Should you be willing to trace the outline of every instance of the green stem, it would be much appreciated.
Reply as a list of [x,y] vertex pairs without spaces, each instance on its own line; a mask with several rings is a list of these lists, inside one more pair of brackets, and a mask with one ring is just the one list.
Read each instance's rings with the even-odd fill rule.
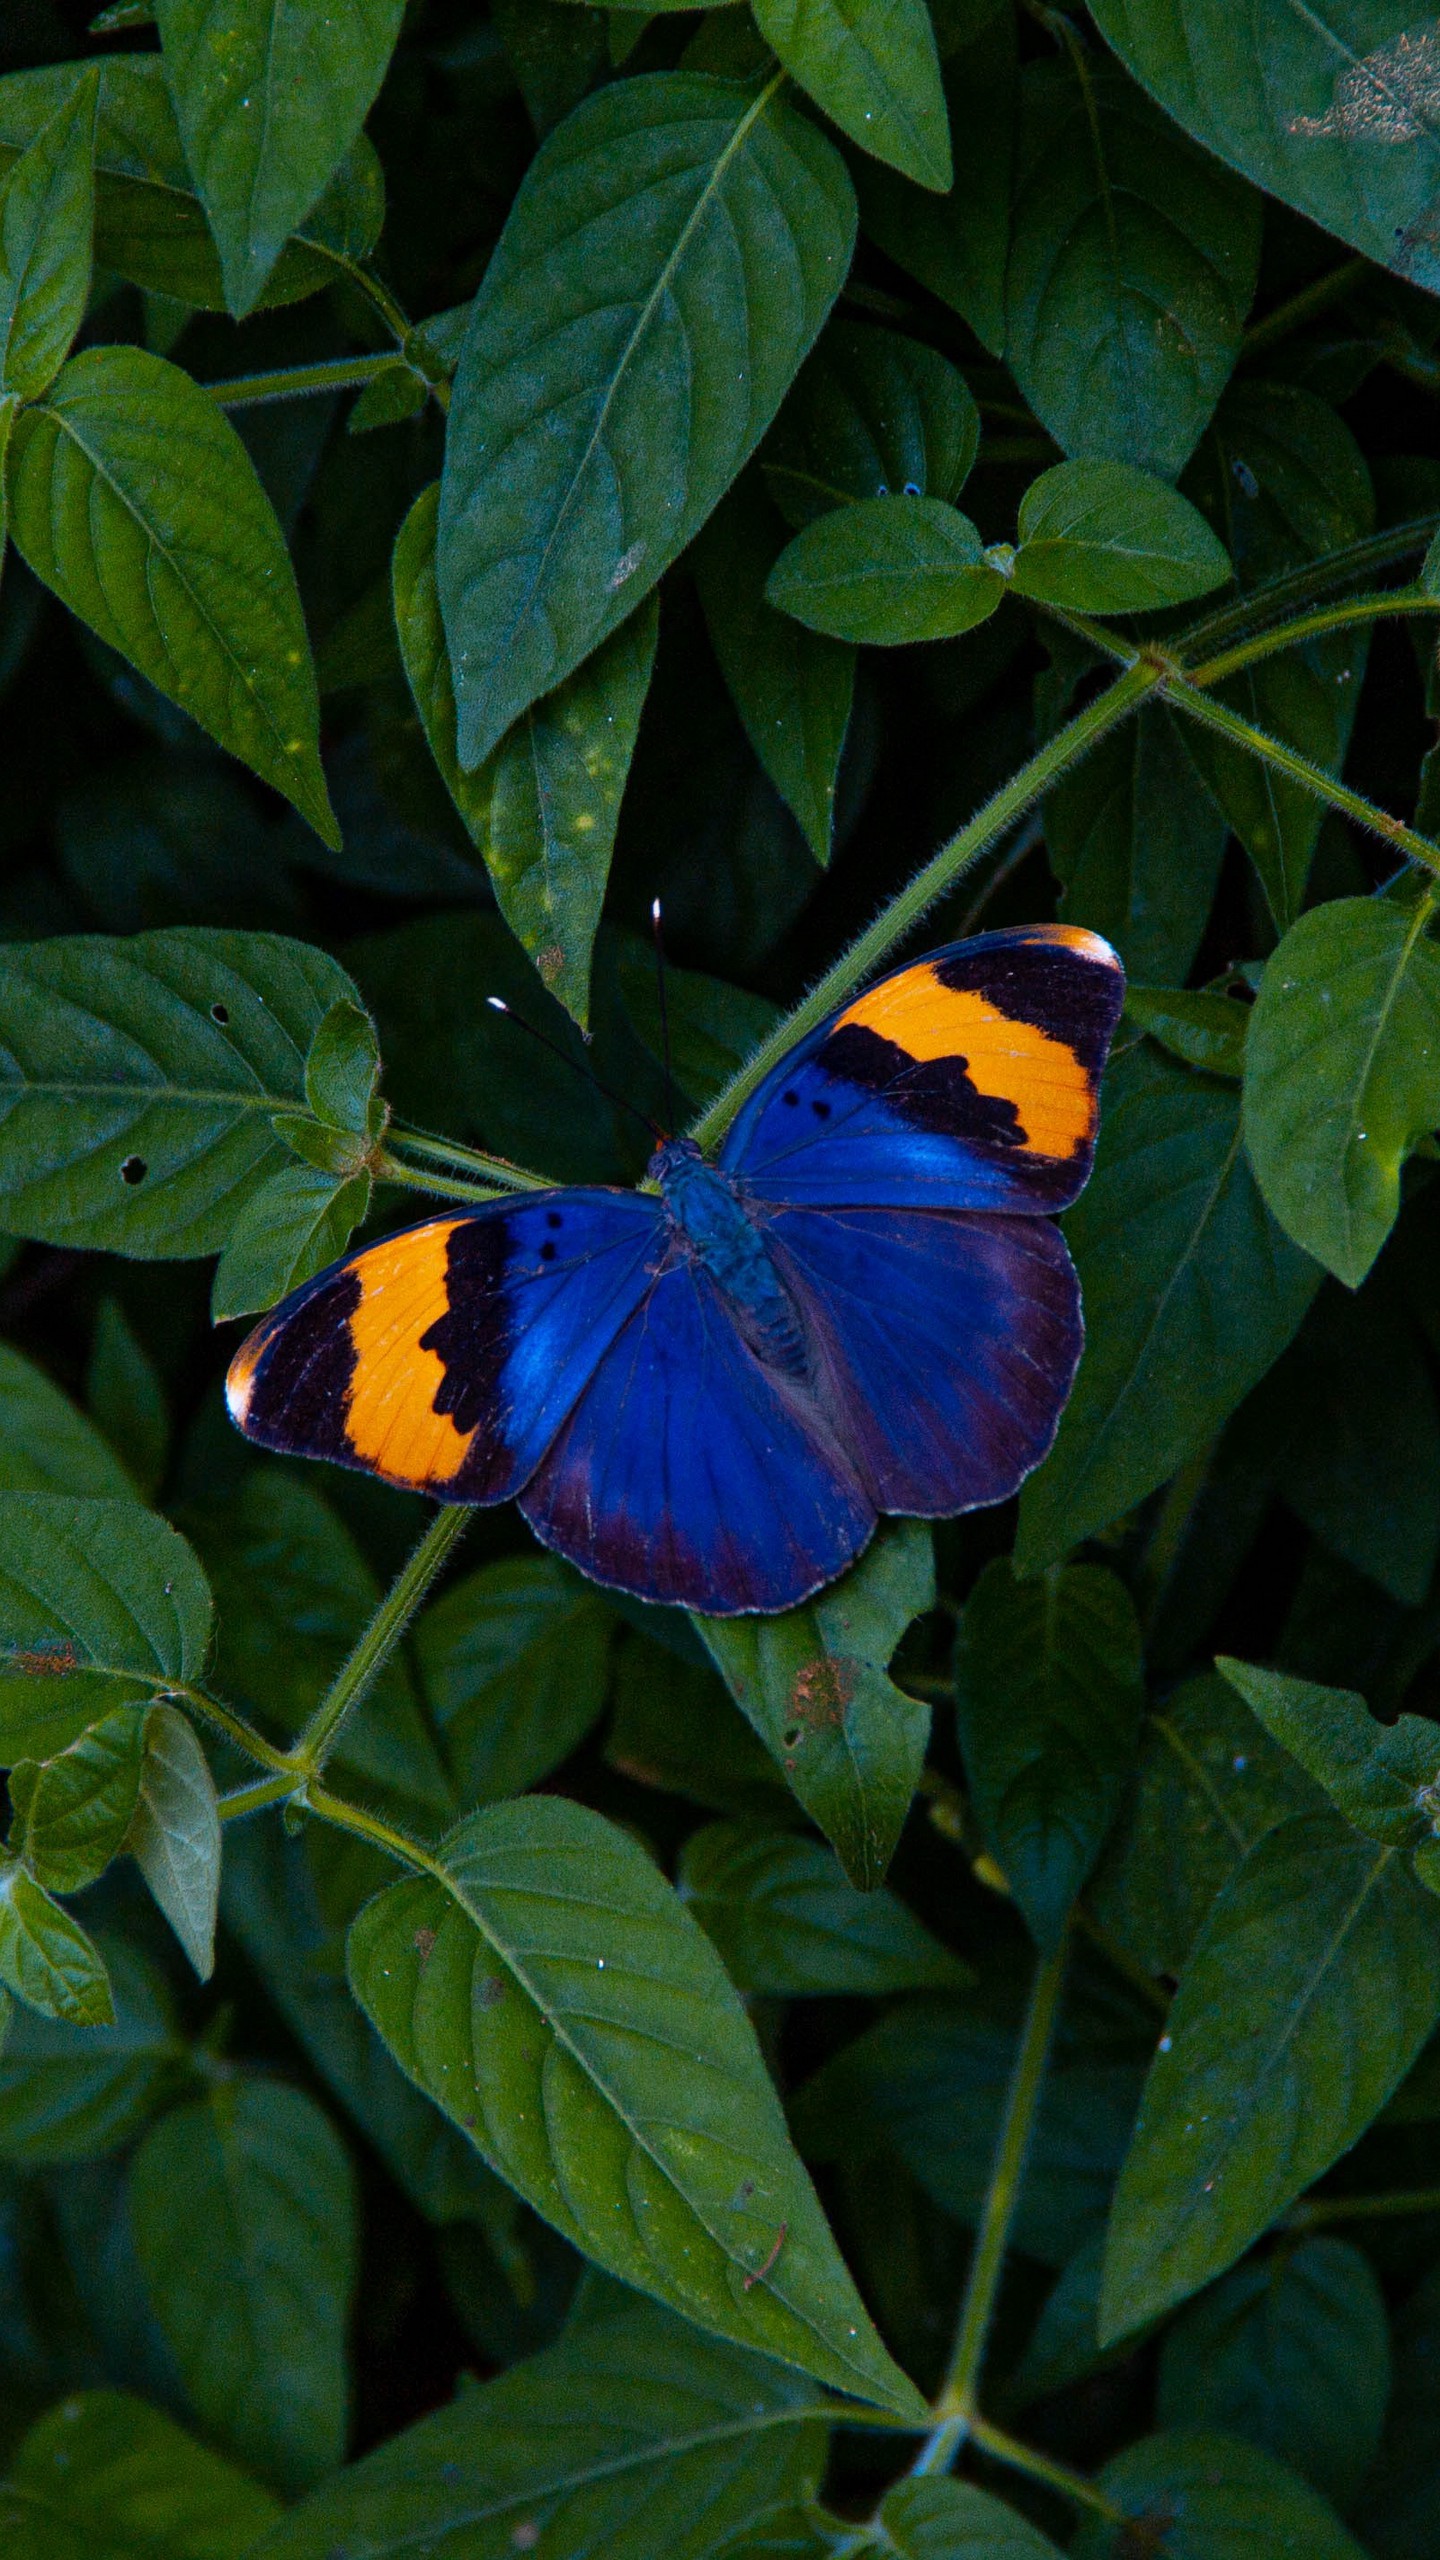
[[1065,1941],[1038,1965],[1006,2099],[949,2370],[933,2412],[937,2422],[911,2468],[916,2474],[947,2473],[966,2438],[976,2432],[975,2395],[994,2309],[1049,2052],[1063,1982],[1067,1950]]
[[1339,2221],[1428,2215],[1440,2212],[1440,2187],[1389,2191],[1371,2195],[1320,2197],[1300,2203],[1285,2216],[1283,2227],[1291,2231],[1305,2231]]
[[210,1722],[244,1753],[264,1767],[277,1772],[287,1771],[290,1765],[288,1755],[261,1735],[233,1710],[200,1689],[184,1684],[169,1684],[159,1694],[164,1698],[182,1701]]
[[1203,687],[1214,685],[1251,663],[1328,632],[1385,618],[1427,612],[1440,612],[1440,597],[1412,586],[1379,591],[1314,610],[1250,638],[1210,660],[1185,665],[1186,680]]
[[402,1145],[412,1152],[468,1170],[500,1187],[519,1189],[547,1189],[553,1187],[552,1179],[502,1158],[471,1149],[457,1142],[435,1137],[399,1120],[391,1120],[386,1133],[392,1144]]
[[1240,348],[1242,361],[1282,339],[1310,319],[1344,297],[1367,272],[1368,262],[1360,255],[1347,260],[1295,293],[1246,331]]
[[996,2460],[1048,2486],[1072,2502],[1091,2509],[1117,2525],[1126,2522],[1126,2512],[1086,2476],[1019,2441],[976,2414],[970,2420],[970,2436],[975,2445]]
[[864,979],[877,969],[926,912],[1003,833],[1042,799],[1053,783],[1165,682],[1170,671],[1164,663],[1137,658],[1106,692],[1056,734],[898,894],[793,1012],[772,1032],[693,1126],[691,1134],[702,1147],[712,1148],[768,1073]]
[[425,1873],[442,1882],[448,1881],[444,1867],[425,1846],[375,1814],[333,1794],[329,1789],[316,1781],[307,1788],[305,1798],[307,1809],[316,1817],[370,1843],[416,1871]]
[[1426,548],[1440,526],[1440,514],[1430,513],[1362,539],[1287,573],[1214,610],[1166,643],[1174,655],[1188,657],[1194,650],[1243,635],[1291,611],[1305,609],[1335,588],[1372,577]]
[[384,1599],[330,1689],[303,1730],[288,1760],[298,1785],[306,1787],[312,1809],[319,1810],[310,1782],[319,1775],[346,1719],[373,1684],[468,1523],[471,1509],[462,1503],[441,1507]]
[[337,359],[206,383],[202,386],[225,409],[258,404],[314,394],[364,388],[381,373],[393,369],[397,359],[389,352],[384,354]]
[[1187,715],[1275,769],[1433,873],[1440,873],[1440,848],[1253,723],[1196,688],[1176,672],[1165,685],[1166,698]]
[[284,1776],[273,1776],[230,1791],[219,1800],[218,1811],[222,1823],[242,1818],[288,1798],[296,1791],[294,1773],[287,1772]]
[[375,1176],[378,1181],[420,1192],[432,1197],[470,1204],[484,1204],[500,1195],[495,1185],[478,1185],[444,1172],[422,1172],[405,1164],[387,1150],[381,1150]]

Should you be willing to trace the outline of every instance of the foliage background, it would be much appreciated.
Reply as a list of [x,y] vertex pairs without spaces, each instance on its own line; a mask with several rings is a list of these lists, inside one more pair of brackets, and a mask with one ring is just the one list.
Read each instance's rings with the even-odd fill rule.
[[[823,0],[636,15],[558,0],[155,0],[106,11],[13,0],[0,30],[0,739],[0,1746],[12,1811],[0,1911],[0,2522],[24,2556],[653,2555],[689,2560],[880,2551],[933,2560],[1430,2554],[1440,2531],[1440,1873],[1437,766],[1440,29],[1392,0],[1030,0]],[[1058,1444],[1016,1507],[884,1537],[844,1585],[786,1621],[714,1626],[607,1599],[538,1553],[509,1512],[425,1530],[424,1506],[346,1475],[256,1457],[225,1423],[219,1381],[242,1318],[377,1224],[517,1178],[635,1180],[646,1148],[621,1111],[483,1005],[496,991],[618,1093],[663,1108],[647,909],[667,910],[677,1081],[713,1139],[762,1057],[892,952],[1051,912],[1111,934],[1132,978],[1092,1186],[1070,1220],[1090,1343]]]

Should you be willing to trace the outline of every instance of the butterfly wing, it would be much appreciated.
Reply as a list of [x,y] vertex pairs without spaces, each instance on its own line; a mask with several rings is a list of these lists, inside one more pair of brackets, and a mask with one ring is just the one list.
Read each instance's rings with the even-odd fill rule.
[[988,934],[949,946],[887,977],[831,1017],[766,1080],[734,1123],[720,1160],[756,1201],[986,1210],[1033,1215],[1068,1207],[1085,1184],[1092,1160],[1100,1076],[1123,998],[1123,971],[1108,943],[1080,928],[1044,925]]
[[331,1459],[443,1500],[493,1504],[519,1491],[611,1343],[644,1298],[659,1251],[662,1206],[651,1196],[595,1189],[538,1193],[427,1221],[362,1248],[324,1271],[261,1321],[234,1357],[226,1383],[230,1412],[247,1436],[274,1450]]
[[520,1509],[540,1538],[602,1583],[715,1615],[789,1609],[835,1576],[862,1549],[875,1524],[875,1508],[819,1408],[748,1350],[712,1278],[694,1258],[679,1249],[616,1335],[521,1496]]

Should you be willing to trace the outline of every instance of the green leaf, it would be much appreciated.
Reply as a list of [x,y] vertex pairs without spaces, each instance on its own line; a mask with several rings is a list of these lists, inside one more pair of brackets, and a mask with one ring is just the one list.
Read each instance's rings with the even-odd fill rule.
[[1006,288],[1006,360],[1029,406],[1067,454],[1108,457],[1172,479],[1195,449],[1233,367],[1258,276],[1261,198],[1187,143],[1123,75],[1084,56],[1029,64],[1021,80],[1021,113]]
[[98,1879],[123,1845],[138,1802],[145,1745],[145,1712],[136,1705],[116,1708],[48,1761],[20,1760],[9,1770],[8,1786],[19,1832],[14,1844],[33,1876],[50,1891],[72,1894]]
[[1030,483],[1020,503],[1013,581],[1016,591],[1044,602],[1093,613],[1144,611],[1186,602],[1227,582],[1232,574],[1229,557],[1195,506],[1152,474],[1122,461],[1085,459],[1059,464]]
[[832,319],[798,378],[762,451],[763,475],[771,495],[793,530],[840,505],[889,494],[920,495],[954,503],[965,483],[979,447],[980,419],[974,397],[959,370],[931,346],[888,330]]
[[1435,120],[1433,38],[1408,0],[1279,0],[1262,14],[1237,16],[1229,0],[1097,0],[1092,13],[1103,35],[1172,117],[1208,149],[1363,254],[1433,291],[1440,283],[1432,212],[1440,179],[1440,133]]
[[0,1489],[5,1492],[62,1491],[75,1495],[121,1500],[133,1497],[134,1487],[106,1439],[41,1370],[7,1343],[0,1343]]
[[1387,1726],[1378,1722],[1359,1694],[1218,1656],[1217,1667],[1271,1735],[1306,1770],[1351,1825],[1371,1839],[1397,1847],[1415,1847],[1440,1834],[1440,1731],[1430,1718],[1406,1713]]
[[535,1555],[490,1563],[452,1586],[416,1623],[414,1642],[423,1692],[455,1776],[461,1801],[470,1806],[522,1793],[565,1761],[600,1715],[606,1699],[613,1619],[598,1592],[554,1557]]
[[14,428],[8,470],[11,535],[30,566],[73,612],[211,736],[290,800],[328,844],[339,843],[318,754],[318,697],[302,609],[279,524],[235,429],[212,397],[178,368],[139,348],[98,347],[69,359],[43,399],[23,411]]
[[657,1063],[663,1059],[667,1023],[673,1078],[678,1087],[698,1109],[714,1098],[781,1018],[779,1008],[768,1000],[704,972],[681,969],[666,961],[665,1022],[661,1018],[653,938],[625,936],[618,941],[619,983],[625,1014]]
[[567,1799],[538,1796],[488,1808],[446,1835],[431,1873],[388,1888],[360,1914],[350,1934],[351,1987],[399,2061],[533,2207],[601,2266],[731,2340],[775,2355],[858,2397],[912,2415],[921,2403],[872,2330],[795,2152],[750,2024],[709,1940],[629,1836]]
[[[1375,526],[1375,502],[1364,457],[1344,421],[1311,391],[1289,384],[1246,380],[1230,389],[1186,481],[1249,588],[1363,537]],[[1343,765],[1367,661],[1368,633],[1352,627],[1277,653],[1216,687],[1218,700],[1336,775]],[[1214,797],[1251,857],[1277,927],[1283,931],[1299,911],[1324,811],[1318,798],[1227,740],[1192,725],[1189,745]]]
[[1126,988],[1125,1009],[1128,1018],[1171,1055],[1199,1070],[1240,1080],[1243,1075],[1250,1009],[1222,994],[1142,985],[1131,981]]
[[112,2025],[115,2015],[107,1972],[99,1952],[80,1925],[39,1886],[19,1862],[0,1853],[0,1984],[41,2015],[92,2027]]
[[84,319],[90,292],[94,219],[94,161],[99,95],[99,69],[95,65],[77,82],[69,98],[5,175],[0,191],[0,388],[27,401],[42,395],[58,372]]
[[354,2181],[348,2154],[323,2112],[299,2090],[259,2078],[227,2080],[198,2102],[173,2111],[147,2133],[131,2168],[130,2210],[136,2248],[152,2305],[195,2413],[210,2435],[284,2490],[303,2489],[335,2465],[344,2451],[348,2392],[345,2333],[356,2260]]
[[344,996],[335,1001],[317,1027],[305,1062],[305,1094],[310,1110],[319,1122],[368,1140],[376,1135],[376,1093],[380,1072],[379,1050],[373,1025],[362,1007]]
[[954,181],[947,113],[933,28],[925,0],[921,0],[756,0],[755,24],[778,59],[840,129],[871,154],[924,187],[945,194]]
[[1160,2355],[1157,2415],[1162,2426],[1214,2428],[1242,2437],[1287,2463],[1340,2508],[1352,2505],[1378,2451],[1390,2384],[1390,2340],[1384,2299],[1371,2264],[1355,2247],[1321,2235],[1272,2260],[1249,2259],[1186,2309],[1167,2334]]
[[1209,1674],[1183,1683],[1146,1720],[1136,1789],[1122,1828],[1106,1851],[1087,1902],[1096,1917],[1150,1974],[1179,1977],[1215,1896],[1262,1834],[1290,1815],[1319,1809],[1324,1801],[1285,1750],[1276,1746],[1224,1680]]
[[1440,1127],[1440,953],[1425,935],[1428,912],[1423,903],[1411,913],[1386,901],[1349,897],[1312,909],[1292,927],[1266,967],[1247,1045],[1245,1128],[1247,1148],[1267,1204],[1286,1232],[1352,1288],[1363,1279],[1399,1214],[1401,1166],[1419,1139]]
[[1327,1812],[1289,1820],[1262,1837],[1220,1893],[1187,1963],[1146,2087],[1135,2135],[1120,2178],[1111,2220],[1101,2318],[1101,2337],[1119,2336],[1219,2275],[1355,2142],[1399,2084],[1440,2017],[1440,1909],[1393,1850],[1358,1837],[1337,1815]]
[[310,2497],[271,2536],[266,2560],[327,2560],[360,2542],[373,2560],[397,2560],[421,2550],[468,2560],[511,2560],[515,2552],[538,2547],[556,2556],[603,2551],[606,2560],[714,2560],[782,2500],[812,2493],[825,2455],[819,2395],[784,2368],[700,2334],[664,2311],[607,2287],[589,2317],[576,2321],[556,2345],[431,2414]]
[[1366,2493],[1365,2516],[1367,2543],[1378,2560],[1425,2560],[1434,2544],[1440,2499],[1440,2401],[1436,2388],[1437,2355],[1440,2351],[1440,2271],[1433,2264],[1402,2305],[1394,2326],[1392,2395],[1379,2461]]
[[1214,901],[1228,830],[1189,753],[1190,727],[1166,706],[1147,705],[1062,779],[1045,801],[1045,837],[1052,868],[1063,886],[1063,919],[1098,931],[1114,944],[1133,980],[1180,985],[1191,969]]
[[1095,1173],[1066,1230],[1083,1288],[1088,1345],[1052,1453],[1022,1491],[1016,1569],[1028,1573],[1067,1554],[1079,1540],[1130,1510],[1207,1442],[1294,1335],[1318,1284],[1318,1269],[1293,1247],[1268,1215],[1241,1148],[1239,1097],[1231,1086],[1182,1067],[1150,1047],[1122,1059],[1107,1081]]
[[604,1754],[609,1766],[638,1784],[673,1794],[717,1813],[739,1813],[784,1820],[791,1807],[780,1770],[731,1698],[718,1674],[703,1660],[679,1659],[669,1648],[637,1636],[621,1642],[614,1655],[612,1716]]
[[758,91],[696,75],[664,73],[616,81],[580,106],[541,148],[526,175],[474,305],[451,407],[439,525],[439,589],[456,681],[459,762],[468,770],[480,763],[524,710],[563,680],[628,615],[707,516],[759,441],[844,280],[855,226],[852,189],[832,145],[783,98],[779,73]]
[[289,1157],[270,1126],[275,1109],[303,1104],[303,1065],[313,1031],[336,995],[354,995],[350,979],[325,953],[281,937],[180,928],[125,938],[81,937],[11,946],[0,951],[0,1216],[10,1233],[149,1256],[188,1257],[216,1250],[226,1241],[240,1205]]
[[203,1748],[188,1720],[176,1709],[158,1701],[147,1711],[138,1803],[124,1845],[135,1859],[156,1902],[168,1920],[198,1977],[208,1981],[214,1967],[214,1937],[221,1868],[221,1833],[215,1785]]
[[61,2402],[29,2431],[15,2456],[8,2483],[0,2492],[0,2522],[16,2560],[95,2560],[103,2550],[105,2560],[241,2560],[280,2512],[265,2490],[146,2402],[121,2391],[93,2390]]
[[2,1494],[0,1498],[0,1763],[52,1756],[108,1710],[200,1676],[207,1655],[212,1614],[209,1590],[195,1555],[178,1532],[131,1501],[90,1501],[42,1494]]
[[313,208],[358,136],[385,73],[403,16],[403,0],[371,0],[317,16],[302,0],[155,0],[166,71],[180,134],[219,251],[228,309],[239,320],[259,301],[287,239]]
[[853,704],[855,663],[853,648],[797,625],[766,600],[766,584],[785,543],[784,526],[752,469],[724,497],[693,547],[693,565],[709,635],[733,702],[760,763],[792,812],[816,861],[828,862],[832,844],[837,776]]
[[502,914],[535,963],[544,984],[584,1027],[588,1019],[592,948],[604,899],[620,808],[652,671],[658,633],[657,605],[651,597],[550,694],[528,707],[477,771],[465,773],[457,760],[455,698],[436,585],[435,534],[439,489],[434,483],[414,503],[397,537],[393,561],[394,612],[407,676],[435,761],[488,871]]
[[[136,1485],[147,1500],[154,1496],[164,1476],[170,1436],[170,1418],[164,1385],[117,1299],[106,1296],[98,1309],[85,1376],[86,1403],[109,1444],[123,1459],[128,1484]],[[63,1488],[72,1493],[117,1491],[121,1488],[77,1483],[72,1476]]]
[[791,1833],[751,1824],[721,1822],[692,1833],[680,1856],[677,1889],[718,1948],[733,1982],[742,1992],[785,1997],[821,1993],[881,1996],[907,1990],[961,1988],[972,1978],[968,1967],[938,1942],[901,1901],[881,1887],[862,1895],[846,1881],[829,1849]]
[[941,500],[901,495],[869,499],[824,514],[805,527],[782,552],[764,590],[769,602],[811,629],[844,640],[890,646],[956,636],[989,618],[1005,593],[1005,579],[988,559],[972,521]]
[[265,1310],[342,1255],[352,1233],[368,1213],[372,1188],[368,1173],[343,1180],[317,1167],[302,1163],[284,1166],[249,1195],[238,1214],[214,1275],[210,1311],[215,1324]]
[[1005,288],[1018,99],[1017,39],[1014,12],[1005,8],[971,10],[958,44],[945,46],[943,86],[952,129],[963,137],[951,192],[941,199],[867,158],[853,163],[864,232],[907,273],[965,317],[991,355],[1002,356],[1005,342]]
[[107,1939],[104,1952],[116,2011],[113,2025],[77,2024],[18,2010],[0,2064],[0,2158],[28,2169],[99,2158],[129,2143],[155,2113],[185,2089],[193,2071],[164,1977],[121,1939]]
[[1295,2560],[1365,2560],[1360,2546],[1323,2499],[1271,2455],[1217,2432],[1180,2430],[1142,2438],[1113,2459],[1100,2474],[1099,2487],[1135,2521],[1118,2528],[1088,2519],[1071,2547],[1074,2560],[1128,2560],[1127,2548],[1159,2536],[1165,2560]]
[[[190,177],[159,54],[112,55],[96,63],[68,61],[0,77],[0,177],[97,68],[100,76],[100,106],[95,142],[97,263],[150,291],[208,310],[225,308],[220,263]],[[263,298],[267,304],[293,301],[335,282],[341,263],[366,256],[379,233],[384,210],[383,178],[375,154],[362,136],[311,215],[284,250]]]
[[929,1730],[929,1709],[886,1678],[886,1667],[907,1626],[934,1604],[933,1553],[928,1526],[909,1521],[884,1527],[858,1564],[822,1597],[777,1617],[693,1620],[735,1699],[782,1769],[797,1799],[828,1837],[851,1884],[863,1891],[878,1885],[889,1863],[920,1777]]
[[1042,2307],[1018,2366],[1007,2374],[999,2395],[1000,2413],[1009,2420],[1017,2412],[1091,2377],[1132,2353],[1150,2335],[1149,2328],[1103,2350],[1098,2343],[1097,2324],[1105,2238],[1103,2227],[1095,2229],[1061,2270]]
[[957,1637],[956,1686],[960,1745],[975,1809],[990,1847],[1040,1947],[1053,1951],[1113,1821],[1135,1756],[1144,1698],[1141,1634],[1129,1593],[1113,1573],[1096,1566],[1052,1567],[1035,1581],[1018,1582],[1007,1559],[996,1559],[979,1575],[962,1614]]
[[903,2481],[884,2498],[878,2514],[887,2539],[884,2548],[903,2560],[1059,2560],[1058,2547],[1022,2516],[983,2489],[941,2477],[922,2477]]

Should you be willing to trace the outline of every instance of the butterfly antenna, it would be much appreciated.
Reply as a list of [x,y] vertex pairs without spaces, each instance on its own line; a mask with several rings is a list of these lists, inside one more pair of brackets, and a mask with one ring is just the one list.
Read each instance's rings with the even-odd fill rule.
[[665,1092],[666,1124],[673,1129],[675,1122],[674,1100],[661,903],[657,897],[652,904],[652,929],[654,939]]
[[568,1052],[525,1017],[515,1012],[506,1001],[493,994],[484,999],[488,1006],[522,1029],[565,1066],[588,1082],[613,1106],[629,1112],[644,1126],[652,1140],[663,1141],[663,1134],[650,1118],[624,1097],[615,1094],[596,1077],[592,1068],[577,1061]]

